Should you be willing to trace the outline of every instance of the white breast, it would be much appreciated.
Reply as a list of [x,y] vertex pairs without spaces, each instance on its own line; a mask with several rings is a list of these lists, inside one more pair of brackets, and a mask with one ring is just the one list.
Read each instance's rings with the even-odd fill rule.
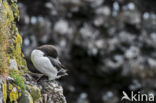
[[49,77],[49,80],[54,80],[56,77],[58,72],[56,68],[53,66],[48,58],[49,57],[45,57],[43,52],[39,50],[33,50],[31,54],[31,60],[33,63],[33,64],[37,70]]

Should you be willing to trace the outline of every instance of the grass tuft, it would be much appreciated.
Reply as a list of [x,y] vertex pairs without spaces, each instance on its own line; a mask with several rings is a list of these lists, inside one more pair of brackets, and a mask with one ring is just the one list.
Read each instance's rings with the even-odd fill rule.
[[16,71],[12,70],[10,73],[10,75],[13,79],[14,77],[15,83],[16,85],[20,87],[22,92],[24,91],[26,87],[22,78],[22,75]]

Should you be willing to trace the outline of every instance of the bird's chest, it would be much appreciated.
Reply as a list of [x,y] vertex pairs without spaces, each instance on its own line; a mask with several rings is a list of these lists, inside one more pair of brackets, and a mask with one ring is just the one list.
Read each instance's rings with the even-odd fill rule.
[[34,65],[37,69],[40,69],[42,66],[43,60],[39,57],[35,57],[35,56],[31,58]]
[[45,73],[47,74],[52,72],[57,74],[57,71],[55,67],[51,64],[49,59],[45,57],[33,56],[32,59],[32,61],[36,69],[38,69],[40,72]]

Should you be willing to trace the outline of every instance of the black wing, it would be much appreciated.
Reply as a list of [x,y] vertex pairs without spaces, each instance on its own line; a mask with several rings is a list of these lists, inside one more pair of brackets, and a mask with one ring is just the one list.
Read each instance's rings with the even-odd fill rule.
[[65,70],[63,65],[61,63],[58,58],[56,59],[52,57],[49,57],[48,55],[48,57],[53,65],[54,66],[55,66],[58,71],[58,74],[57,75],[61,77],[61,76],[65,76],[68,75],[67,70]]
[[56,59],[52,57],[48,56],[48,57],[53,65],[54,66],[58,69],[58,71],[64,68],[64,67],[59,60],[60,59]]

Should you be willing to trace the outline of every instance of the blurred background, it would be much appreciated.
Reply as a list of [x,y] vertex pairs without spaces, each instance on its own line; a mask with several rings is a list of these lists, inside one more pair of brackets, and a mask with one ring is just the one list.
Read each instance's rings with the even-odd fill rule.
[[69,103],[117,103],[121,102],[122,91],[126,91],[126,93],[130,93],[132,91],[145,93],[149,94],[150,93],[156,94],[156,0],[18,0],[18,4],[20,12],[20,19],[18,23],[18,27],[23,39],[23,51],[27,60],[28,66],[31,71],[33,71],[33,67],[30,58],[30,54],[33,49],[41,45],[50,44],[57,46],[60,56],[62,62],[68,70],[69,76],[64,77],[59,80],[64,89],[64,94],[68,102]]

